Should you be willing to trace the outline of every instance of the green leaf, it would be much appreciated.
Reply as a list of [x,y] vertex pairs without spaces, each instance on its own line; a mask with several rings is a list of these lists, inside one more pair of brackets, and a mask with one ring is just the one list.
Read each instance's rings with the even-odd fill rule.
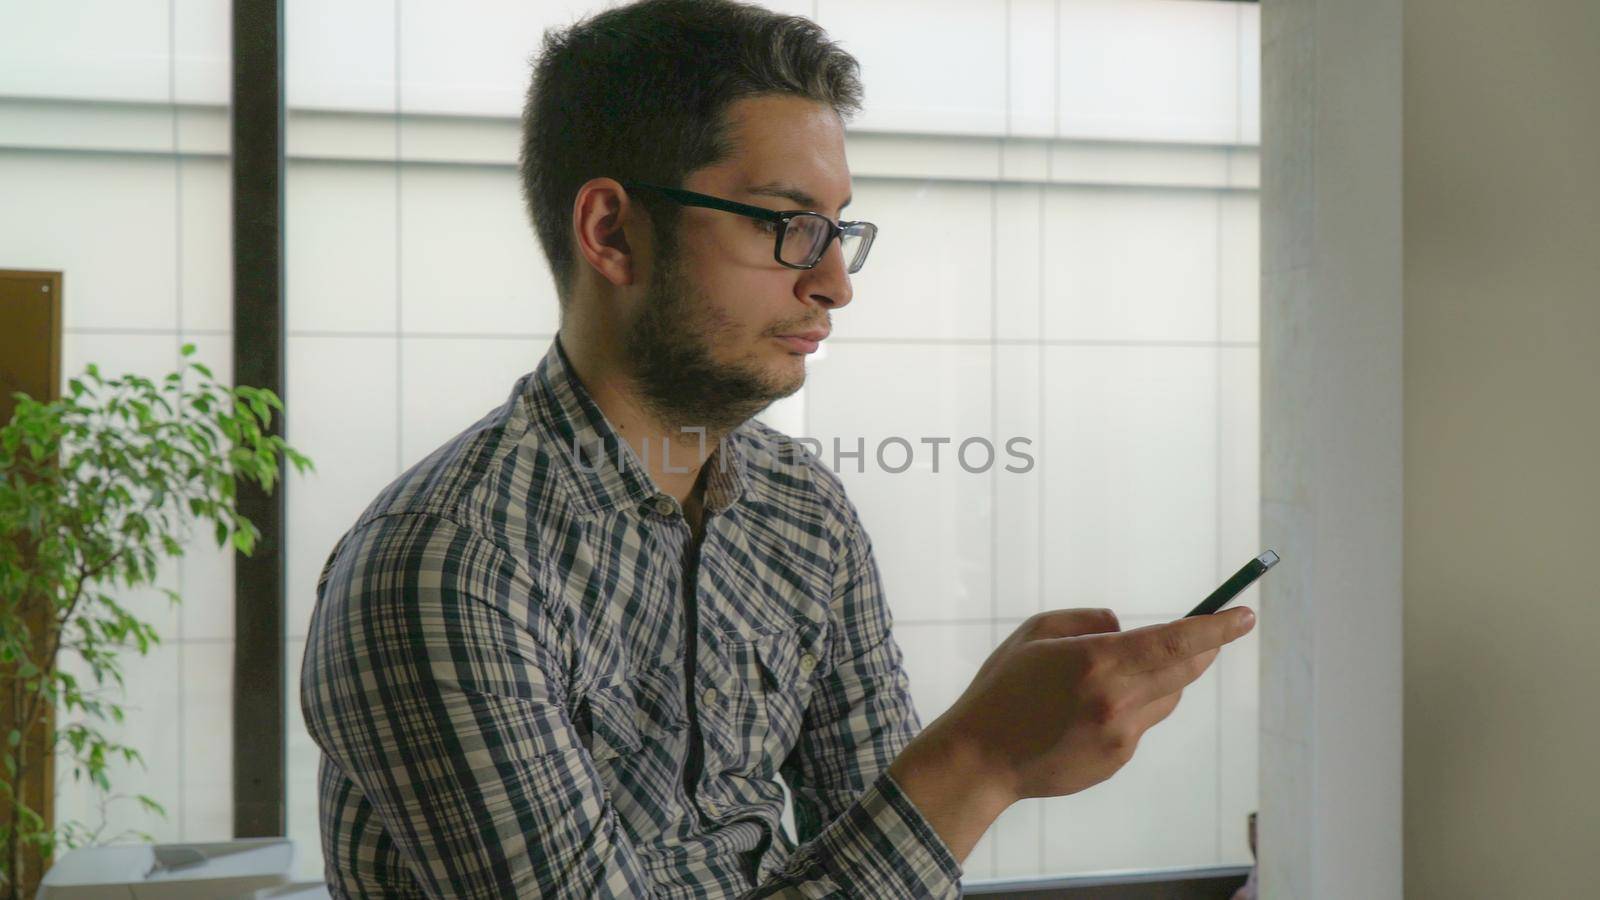
[[[188,367],[155,380],[134,374],[107,380],[92,363],[83,375],[69,380],[71,397],[41,404],[20,391],[11,423],[0,423],[0,535],[21,534],[33,542],[26,558],[13,541],[0,540],[0,598],[42,595],[61,614],[72,596],[85,602],[64,625],[71,637],[61,652],[78,655],[102,690],[125,683],[116,658],[131,646],[145,655],[162,641],[158,633],[115,602],[119,581],[131,586],[156,581],[161,555],[181,557],[196,519],[212,520],[218,546],[250,555],[261,535],[235,508],[240,479],[258,482],[267,493],[287,474],[279,451],[303,473],[312,463],[267,428],[283,401],[271,390],[246,386],[235,394],[215,380],[189,392]],[[124,709],[99,698],[85,677],[82,691],[69,672],[22,665],[32,640],[17,618],[0,613],[0,658],[16,689],[36,690],[62,715],[79,713],[88,720],[124,723]],[[133,749],[109,744],[100,733],[73,724],[48,733],[48,754],[73,749],[74,777],[110,791],[108,753],[145,764]],[[19,747],[28,730],[0,726],[11,748]],[[192,359],[196,348],[191,342],[182,347],[197,373],[215,374]],[[180,601],[176,591],[162,589],[174,605]],[[14,753],[6,765],[13,775],[18,762]],[[10,785],[0,779],[0,802]]]

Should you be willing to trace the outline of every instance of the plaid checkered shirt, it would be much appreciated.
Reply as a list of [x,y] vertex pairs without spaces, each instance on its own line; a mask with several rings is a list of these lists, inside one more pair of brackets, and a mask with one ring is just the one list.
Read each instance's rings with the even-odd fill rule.
[[[657,490],[636,449],[621,441],[574,373],[558,336],[536,368],[518,379],[505,402],[387,485],[334,547],[320,575],[301,671],[300,704],[308,731],[321,750],[318,778],[320,832],[330,893],[335,897],[960,897],[960,864],[886,770],[920,728],[869,539],[837,476],[792,439],[753,419],[721,439],[706,463],[704,530],[698,547],[677,498]],[[798,842],[781,826],[786,783],[791,789]]]

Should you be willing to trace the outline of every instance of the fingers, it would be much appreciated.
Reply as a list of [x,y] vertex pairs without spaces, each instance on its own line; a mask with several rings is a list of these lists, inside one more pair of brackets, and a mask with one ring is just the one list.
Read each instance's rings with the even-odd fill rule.
[[1171,666],[1217,648],[1248,633],[1254,623],[1253,613],[1245,606],[1214,614],[1185,618],[1170,622],[1137,628],[1108,638],[1118,645],[1115,651],[1120,663],[1113,668],[1122,674],[1138,674]]
[[1173,665],[1132,676],[1129,681],[1128,703],[1130,708],[1137,709],[1175,696],[1204,673],[1220,653],[1220,648],[1212,648]]
[[1133,714],[1131,723],[1134,733],[1142,735],[1147,730],[1170,716],[1181,700],[1183,690],[1179,689],[1161,697],[1139,709]]

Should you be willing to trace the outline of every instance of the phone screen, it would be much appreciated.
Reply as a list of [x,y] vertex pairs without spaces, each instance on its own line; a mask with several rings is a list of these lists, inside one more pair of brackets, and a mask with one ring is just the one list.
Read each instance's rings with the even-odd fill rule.
[[1249,561],[1190,612],[1185,617],[1214,614],[1279,561],[1278,555],[1273,550],[1267,550],[1259,556]]

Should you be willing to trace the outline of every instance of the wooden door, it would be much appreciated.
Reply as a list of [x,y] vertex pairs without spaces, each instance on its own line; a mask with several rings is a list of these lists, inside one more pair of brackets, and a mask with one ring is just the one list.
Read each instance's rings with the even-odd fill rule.
[[[16,407],[13,392],[22,392],[43,403],[59,398],[61,381],[62,272],[0,270],[0,423],[9,423]],[[24,803],[43,817],[47,829],[54,827],[54,755],[46,752],[46,736],[54,725],[54,709],[46,707],[38,724],[23,736],[27,765],[17,786]],[[0,665],[0,741],[21,727],[15,693],[22,689],[15,675],[15,665]],[[29,845],[21,855],[17,896],[32,897],[50,861]],[[47,598],[24,598],[23,618],[36,642],[33,654],[36,660],[43,655],[43,639],[51,610]],[[10,822],[13,812],[9,796],[0,801],[0,813]],[[7,866],[15,876],[19,860],[9,860]],[[10,782],[12,778],[0,769],[0,777]]]

